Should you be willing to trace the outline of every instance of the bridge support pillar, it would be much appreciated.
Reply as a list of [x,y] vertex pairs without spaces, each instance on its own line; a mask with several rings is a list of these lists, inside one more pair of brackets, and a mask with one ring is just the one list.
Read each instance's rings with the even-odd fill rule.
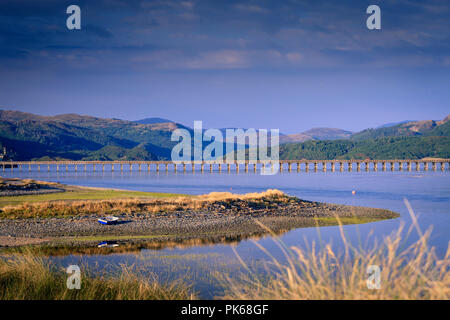
[[361,163],[359,162],[357,162],[357,172],[360,172]]
[[305,164],[305,172],[309,172],[309,164],[307,161]]
[[288,165],[288,172],[290,173],[292,170],[292,163],[289,162]]
[[168,163],[166,163],[165,166],[165,172],[168,173]]
[[344,170],[344,163],[342,162],[340,162],[340,172],[343,172]]
[[183,163],[183,173],[186,173],[186,165],[187,164]]
[[351,172],[352,170],[352,163],[350,160],[348,163],[348,171]]
[[258,172],[257,171],[257,165],[256,161],[253,165],[254,173]]
[[433,161],[432,166],[433,171],[436,171],[437,167],[436,169],[436,162],[434,162]]
[[403,171],[403,162],[399,162],[399,171]]
[[322,171],[325,172],[327,171],[327,164],[328,163],[324,162],[322,164]]
[[301,166],[300,165],[302,164],[298,163],[297,164],[297,172],[300,172],[301,170]]
[[331,171],[334,172],[335,172],[335,164],[337,163],[333,162],[331,164]]
[[318,163],[316,162],[314,162],[314,172],[317,172],[318,168]]

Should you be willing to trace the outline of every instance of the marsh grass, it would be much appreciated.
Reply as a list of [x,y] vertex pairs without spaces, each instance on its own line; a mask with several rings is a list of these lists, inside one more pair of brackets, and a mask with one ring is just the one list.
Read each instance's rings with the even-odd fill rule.
[[[270,270],[276,269],[269,279],[262,279],[260,274],[255,274],[244,262],[236,251],[236,255],[249,274],[238,279],[222,278],[228,288],[224,299],[280,299],[284,300],[315,299],[450,299],[450,244],[443,258],[437,256],[434,248],[428,245],[431,229],[424,233],[419,228],[416,217],[408,202],[404,200],[413,222],[408,231],[403,225],[395,232],[389,236],[385,237],[382,243],[375,243],[370,247],[354,246],[346,239],[342,226],[339,226],[342,240],[344,244],[343,250],[336,252],[330,244],[316,246],[315,242],[305,249],[294,247],[288,248],[277,239],[277,244],[286,257],[287,263],[280,263],[264,248],[257,243],[255,244],[271,258]],[[368,289],[367,283],[368,277],[367,268],[372,265],[378,265],[381,270],[381,289]],[[409,245],[404,242],[410,235],[415,227],[420,239]]]
[[5,196],[0,198],[0,207],[16,206],[27,203],[53,202],[58,201],[63,201],[67,202],[83,200],[103,200],[126,199],[151,199],[172,198],[176,198],[182,196],[179,194],[144,192],[136,191],[120,190],[98,189],[82,187],[78,187],[73,190],[67,190],[64,192],[29,195]]
[[[251,193],[242,195],[225,192],[213,192],[207,195],[195,196],[182,196],[152,199],[140,198],[125,198],[101,200],[57,201],[31,202],[25,202],[18,205],[12,205],[4,206],[0,212],[0,218],[13,218],[60,217],[77,216],[91,214],[113,214],[124,213],[128,214],[145,213],[153,214],[171,211],[183,211],[187,209],[197,210],[204,208],[213,203],[221,202],[225,204],[230,202],[239,200],[248,201],[253,205],[259,205],[269,207],[281,202],[293,201],[293,197],[286,196],[282,191],[270,189],[260,193]],[[47,198],[48,195],[41,195]]]
[[175,281],[169,284],[160,284],[157,280],[147,278],[134,271],[129,267],[121,267],[119,276],[98,275],[95,277],[82,269],[81,290],[68,290],[66,284],[68,276],[63,270],[59,270],[42,257],[38,257],[30,253],[26,253],[0,259],[0,300],[121,300],[165,300],[194,299],[195,297],[190,288],[180,282]]

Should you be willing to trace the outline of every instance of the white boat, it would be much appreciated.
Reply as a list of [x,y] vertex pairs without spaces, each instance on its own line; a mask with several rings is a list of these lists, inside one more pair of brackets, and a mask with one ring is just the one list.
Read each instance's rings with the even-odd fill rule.
[[108,216],[106,217],[97,219],[99,220],[97,221],[101,224],[107,225],[116,224],[120,218],[112,216]]
[[98,244],[99,249],[100,248],[103,247],[110,247],[115,248],[113,247],[117,247],[120,245],[117,242],[113,241],[105,241]]

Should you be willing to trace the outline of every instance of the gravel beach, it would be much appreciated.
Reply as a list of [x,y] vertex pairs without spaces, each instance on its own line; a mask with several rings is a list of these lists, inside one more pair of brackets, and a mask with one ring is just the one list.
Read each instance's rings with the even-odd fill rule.
[[305,201],[300,200],[277,204],[269,209],[265,208],[252,208],[244,199],[224,204],[223,202],[213,203],[205,209],[169,212],[149,215],[145,214],[125,214],[119,215],[121,222],[115,225],[102,225],[97,222],[98,215],[91,215],[63,218],[0,219],[0,246],[18,246],[26,244],[65,242],[75,245],[91,242],[98,242],[103,237],[109,239],[142,239],[158,241],[175,241],[199,238],[206,239],[213,241],[233,237],[243,238],[264,234],[269,231],[254,220],[257,220],[273,232],[278,233],[296,228],[332,225],[336,225],[336,220],[332,218],[338,216],[343,224],[368,222],[399,217],[397,213],[382,209],[338,205]]

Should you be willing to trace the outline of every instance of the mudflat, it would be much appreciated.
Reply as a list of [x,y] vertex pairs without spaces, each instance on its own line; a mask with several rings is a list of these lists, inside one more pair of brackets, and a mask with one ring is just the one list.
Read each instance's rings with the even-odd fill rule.
[[[49,243],[60,243],[76,245],[84,245],[106,240],[179,241],[193,239],[201,239],[213,241],[236,238],[244,238],[261,235],[272,232],[279,233],[296,228],[365,223],[399,217],[397,213],[383,209],[340,205],[308,201],[289,196],[278,190],[269,190],[265,192],[242,195],[227,193],[212,193],[208,195],[189,197],[182,196],[156,197],[152,194],[124,198],[115,194],[109,199],[92,200],[48,201],[48,194],[43,202],[25,203],[2,207],[0,213],[0,246],[20,246],[26,244]],[[113,225],[100,225],[96,219],[109,214],[113,214],[120,218],[120,223]],[[81,187],[57,186],[65,192],[80,191]]]

